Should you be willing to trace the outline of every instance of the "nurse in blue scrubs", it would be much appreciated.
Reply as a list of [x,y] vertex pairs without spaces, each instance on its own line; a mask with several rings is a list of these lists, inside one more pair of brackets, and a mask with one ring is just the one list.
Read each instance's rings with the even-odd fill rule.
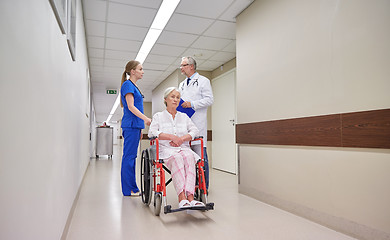
[[136,163],[137,151],[142,134],[141,130],[147,125],[151,125],[151,119],[144,115],[143,104],[143,95],[135,83],[142,78],[144,73],[142,65],[140,62],[132,60],[128,62],[122,75],[121,90],[120,92],[121,96],[121,105],[123,108],[123,116],[121,125],[122,129],[122,133],[124,140],[122,163],[121,170],[121,176],[122,192],[124,196],[140,196],[140,193],[136,183],[135,168]]

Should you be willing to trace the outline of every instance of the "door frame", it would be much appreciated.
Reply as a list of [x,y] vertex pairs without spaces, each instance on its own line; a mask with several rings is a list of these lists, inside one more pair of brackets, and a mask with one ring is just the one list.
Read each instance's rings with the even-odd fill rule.
[[[235,119],[234,128],[237,121],[237,88],[236,90],[237,84],[237,69],[236,67],[232,69],[231,69],[224,73],[216,77],[211,80],[212,83],[224,77],[229,74],[234,73],[234,99],[233,97],[234,103],[234,121]],[[238,146],[235,142],[236,142],[234,138],[233,140],[234,141],[235,145],[235,154],[234,158],[235,166],[235,174],[221,169],[215,168],[213,166],[213,170],[214,169],[225,172],[231,174],[237,175],[237,177],[239,173],[238,156]],[[214,123],[214,119],[212,117],[212,123]],[[211,150],[214,152],[214,149]],[[212,108],[214,107],[213,105]]]

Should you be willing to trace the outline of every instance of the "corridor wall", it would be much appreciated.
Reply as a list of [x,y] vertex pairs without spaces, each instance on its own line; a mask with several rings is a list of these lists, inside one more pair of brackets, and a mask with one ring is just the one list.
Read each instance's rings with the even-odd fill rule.
[[2,130],[0,136],[0,239],[35,239],[46,240],[61,239],[71,209],[89,162],[89,126],[88,79],[87,75],[88,63],[81,1],[77,0],[76,29],[76,60],[72,61],[66,38],[61,32],[49,1],[38,1],[2,0],[0,4],[0,28],[2,32],[0,39],[1,56],[0,61],[0,102]]
[[[310,0],[275,1],[270,0],[256,1],[237,17],[237,127],[238,132],[240,125],[299,118],[373,110],[390,109],[390,69],[388,65],[390,61],[390,29],[386,23],[390,23],[390,2],[378,0],[370,1],[359,0],[355,1],[337,0],[330,1]],[[239,143],[239,192],[322,224],[360,239],[390,239],[390,190],[388,186],[390,179],[390,148],[360,148],[323,146],[283,145],[277,143],[247,144],[245,140]],[[284,139],[278,128],[274,134],[280,134],[280,139]],[[384,134],[388,137],[388,126]]]

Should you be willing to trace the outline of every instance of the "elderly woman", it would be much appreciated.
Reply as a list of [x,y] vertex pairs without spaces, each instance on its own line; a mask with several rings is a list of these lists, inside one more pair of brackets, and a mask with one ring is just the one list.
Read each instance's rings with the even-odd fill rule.
[[189,143],[199,132],[197,128],[187,115],[176,110],[180,101],[180,94],[178,88],[172,87],[166,90],[164,94],[164,103],[166,106],[166,110],[155,114],[149,129],[148,137],[158,137],[160,146],[159,151],[159,157],[164,160],[164,161],[171,172],[173,183],[178,196],[179,204],[179,208],[187,208],[191,207],[204,206],[204,203],[194,200],[194,196],[196,176],[196,170],[195,168],[196,160],[200,158],[196,153],[191,150]]

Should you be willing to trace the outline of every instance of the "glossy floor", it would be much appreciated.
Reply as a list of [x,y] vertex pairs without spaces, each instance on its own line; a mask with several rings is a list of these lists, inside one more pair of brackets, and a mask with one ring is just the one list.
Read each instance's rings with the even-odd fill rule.
[[[123,197],[121,191],[120,178],[121,148],[115,147],[114,155],[112,160],[104,157],[91,161],[81,188],[79,197],[67,235],[67,240],[90,240],[155,239],[247,239],[284,240],[352,240],[353,238],[327,228],[238,193],[237,176],[215,170],[211,170],[211,178],[209,202],[215,202],[215,210],[206,212],[194,211],[185,211],[155,216],[153,212],[153,203],[148,207],[142,203],[141,198]],[[173,208],[177,208],[178,203],[172,184],[169,184],[167,194],[168,202]]]

